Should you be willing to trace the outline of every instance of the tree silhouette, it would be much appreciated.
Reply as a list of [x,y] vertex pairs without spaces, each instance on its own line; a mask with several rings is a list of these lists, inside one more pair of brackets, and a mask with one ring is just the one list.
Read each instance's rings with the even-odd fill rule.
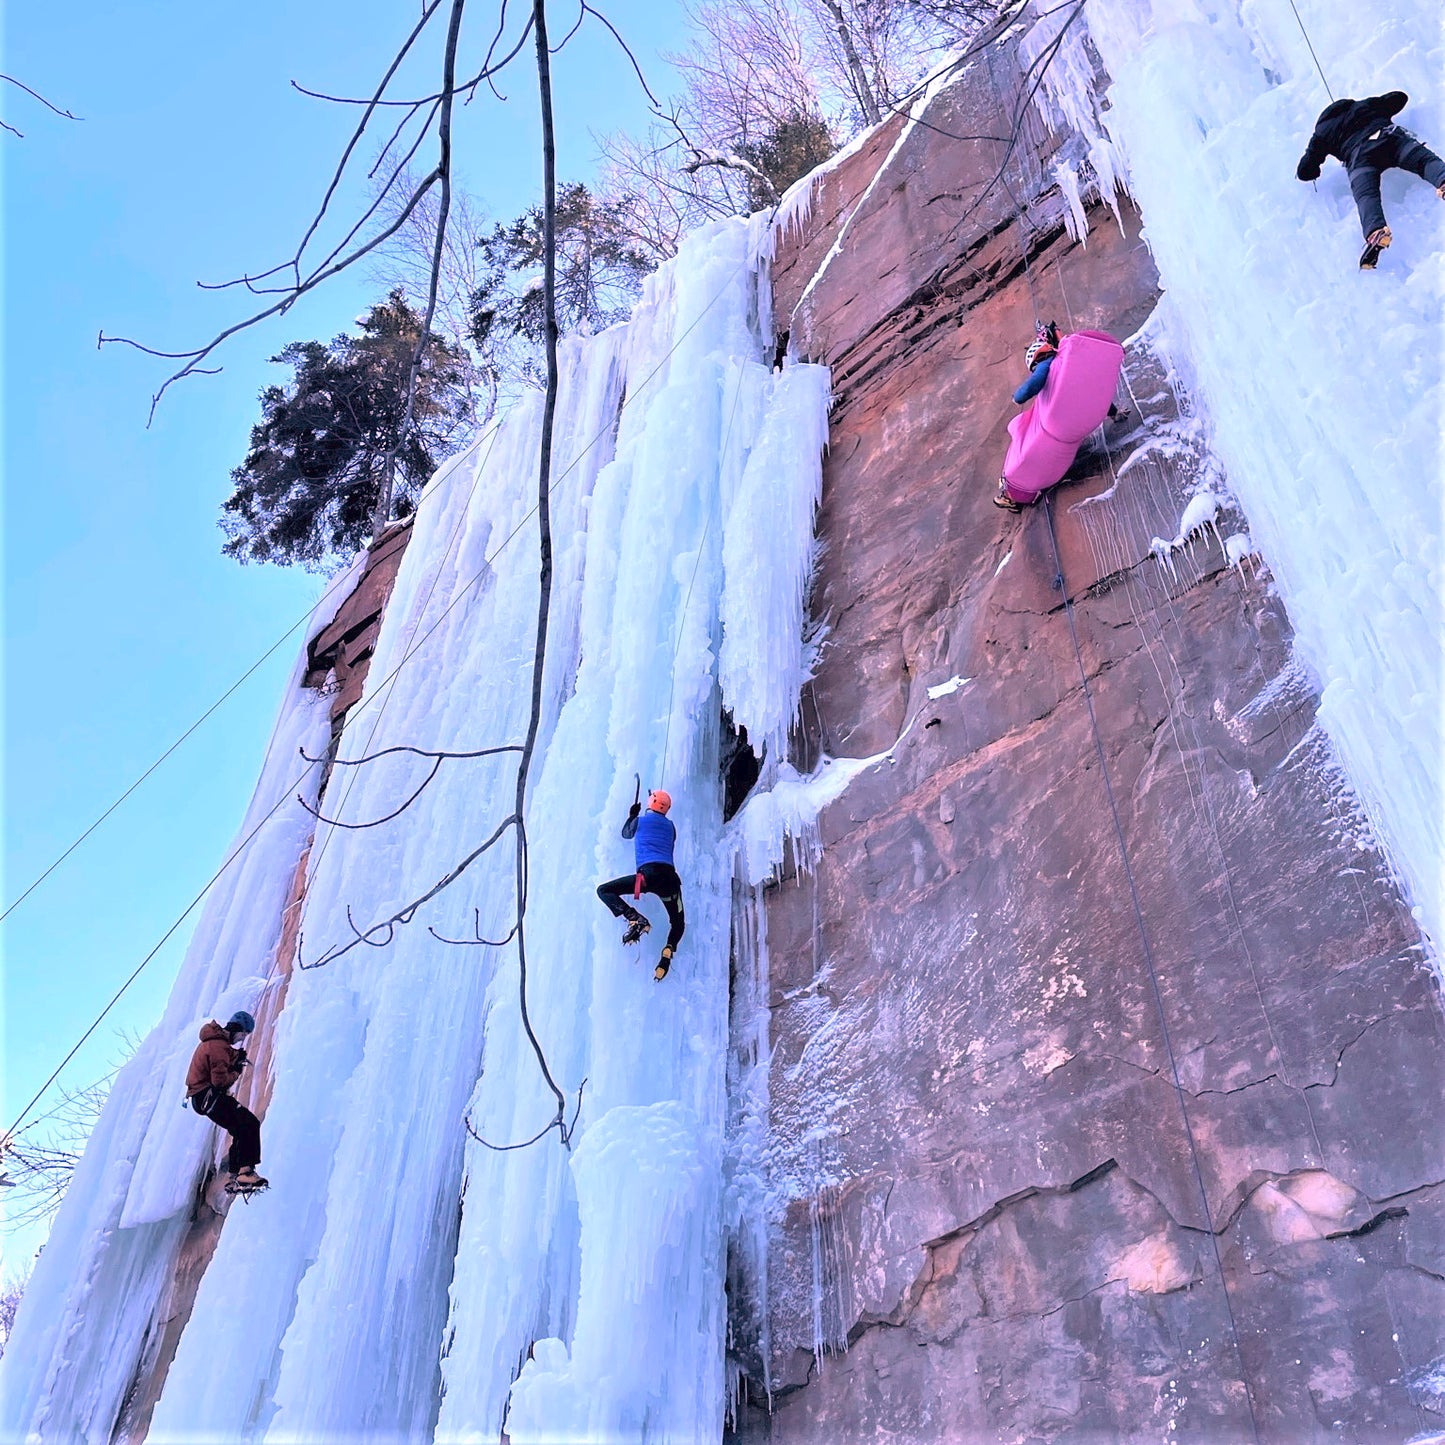
[[411,412],[407,415],[407,383],[422,323],[398,289],[358,320],[360,335],[338,335],[329,345],[314,341],[292,343],[272,360],[295,370],[290,387],[270,386],[261,393],[262,421],[252,429],[249,454],[233,472],[234,493],[224,504],[221,525],[228,538],[223,551],[240,560],[323,566],[348,558],[369,540],[379,496],[391,491],[391,517],[409,516],[421,487],[443,459],[459,447],[472,417],[471,364],[467,356],[437,336],[431,337],[422,354]]

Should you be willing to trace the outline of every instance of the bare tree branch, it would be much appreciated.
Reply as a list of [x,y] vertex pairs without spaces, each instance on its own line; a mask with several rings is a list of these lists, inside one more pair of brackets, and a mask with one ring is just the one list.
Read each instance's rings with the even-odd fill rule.
[[679,168],[686,174],[695,174],[701,169],[711,167],[736,170],[753,178],[766,188],[770,197],[776,200],[778,193],[770,178],[755,165],[733,154],[714,150],[705,151],[693,149],[693,160]]
[[[0,74],[0,81],[8,82],[26,93],[60,117],[80,122],[83,118],[75,115],[71,112],[56,105],[34,89],[9,74]],[[0,128],[13,134],[18,138],[24,138],[24,133],[10,123],[0,120]]]
[[436,310],[437,296],[451,195],[451,164],[452,154],[451,125],[455,78],[456,52],[466,0],[453,0],[443,63],[443,85],[438,124],[439,156],[436,170],[440,180],[440,199],[432,266],[426,309],[410,364],[402,423],[384,461],[383,479],[373,514],[373,541],[379,539],[389,521],[393,494],[396,457],[414,414],[417,378],[432,337],[431,329]]
[[374,934],[387,930],[383,943],[391,942],[396,926],[409,924],[422,906],[454,882],[479,858],[504,836],[507,830],[521,822],[515,815],[511,815],[503,821],[483,843],[464,858],[430,889],[394,914],[361,932],[352,922],[352,927],[357,936],[352,942],[331,948],[313,963],[306,963],[302,956],[303,940],[298,939],[297,968],[308,970],[328,965],[352,950],[360,942],[370,942]]
[[422,197],[440,178],[435,170],[424,178],[396,221],[344,259],[292,289],[285,299],[224,330],[204,346],[193,351],[172,353],[157,350],[125,337],[108,337],[101,331],[97,345],[123,343],[154,356],[173,359],[191,358],[187,365],[171,375],[153,396],[147,426],[152,422],[157,404],[171,385],[189,375],[203,373],[197,363],[207,357],[230,337],[274,315],[284,313],[300,297],[348,267],[375,249],[400,228]]
[[500,940],[489,940],[482,935],[480,927],[480,909],[474,909],[474,925],[475,937],[471,939],[452,939],[441,934],[432,926],[428,924],[428,932],[440,942],[460,946],[476,946],[499,947],[505,946],[516,934],[518,925],[514,924],[511,930]]
[[441,4],[443,0],[428,0],[416,25],[393,59],[346,145],[316,214],[297,248],[292,264],[296,282],[300,280],[299,266],[301,257],[323,219],[350,160],[366,129],[371,117],[395,74]]
[[[463,752],[447,751],[430,751],[408,746],[397,746],[384,749],[375,754],[359,759],[334,759],[333,766],[357,766],[394,753],[408,753],[434,759],[433,764],[424,780],[406,800],[393,811],[380,818],[362,823],[353,823],[325,817],[299,793],[295,798],[307,812],[328,826],[356,830],[374,827],[390,821],[410,807],[436,776],[445,760],[467,759],[521,751],[520,745],[505,745],[480,750]],[[312,757],[301,747],[299,753],[308,763],[325,763],[325,757]]]
[[[127,337],[99,335],[98,346],[119,342],[161,358],[185,360],[188,364],[169,376],[152,398],[147,426],[153,421],[156,407],[171,385],[191,374],[214,374],[199,364],[231,336],[275,315],[284,313],[302,296],[362,259],[398,232],[431,189],[439,183],[445,196],[450,191],[450,109],[457,90],[473,86],[511,61],[520,51],[534,23],[530,20],[521,37],[508,54],[459,86],[454,82],[457,32],[466,0],[453,0],[453,15],[444,60],[445,85],[436,96],[399,103],[412,107],[436,102],[439,126],[445,126],[446,134],[441,139],[442,160],[417,186],[398,214],[377,234],[339,259],[335,259],[375,211],[387,193],[388,187],[330,256],[303,279],[300,275],[300,258],[325,213],[343,170],[375,108],[382,103],[381,92],[441,0],[429,0],[427,10],[387,72],[387,77],[370,100],[360,102],[368,109],[349,142],[321,205],[291,261],[223,284],[243,284],[257,294],[282,294],[282,300],[223,330],[205,346],[183,352],[168,352],[146,346]],[[258,288],[255,284],[290,268],[294,281],[285,288]],[[414,363],[413,384],[409,389],[408,412],[414,406]],[[404,172],[405,162],[393,174],[393,181]],[[425,126],[416,144],[427,134]],[[428,334],[424,327],[420,346]]]
[[638,80],[654,111],[660,111],[662,105],[648,84],[634,52],[605,14],[586,0],[582,0],[582,11],[593,15],[608,29],[631,63]]

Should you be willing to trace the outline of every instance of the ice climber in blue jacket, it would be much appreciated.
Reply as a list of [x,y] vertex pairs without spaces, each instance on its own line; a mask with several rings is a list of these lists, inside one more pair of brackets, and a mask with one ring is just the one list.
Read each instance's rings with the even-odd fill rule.
[[629,922],[621,942],[634,945],[651,930],[649,921],[626,900],[629,892],[634,900],[647,891],[658,896],[664,905],[671,928],[653,975],[657,981],[664,979],[686,928],[680,880],[674,866],[675,826],[667,816],[672,800],[667,792],[658,788],[649,793],[646,813],[639,802],[633,802],[620,834],[634,840],[636,872],[610,880],[597,888],[597,894],[615,918],[624,918]]

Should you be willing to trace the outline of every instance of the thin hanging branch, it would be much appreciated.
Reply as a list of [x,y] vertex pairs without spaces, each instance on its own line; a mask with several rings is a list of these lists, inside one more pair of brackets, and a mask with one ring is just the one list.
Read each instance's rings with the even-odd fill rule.
[[[58,116],[75,121],[80,121],[84,118],[75,115],[71,112],[56,105],[34,89],[9,74],[0,74],[0,82],[7,82],[28,94]],[[11,124],[0,118],[0,130],[7,131],[19,138],[24,138],[24,133]]]
[[[362,823],[354,823],[326,817],[301,794],[295,795],[302,808],[327,826],[356,830],[378,826],[395,818],[412,805],[436,776],[444,761],[477,758],[521,751],[520,745],[504,745],[467,751],[421,749],[408,745],[396,745],[357,759],[332,759],[331,766],[352,767],[368,764],[391,754],[404,753],[433,759],[433,765],[424,780],[406,800],[393,811],[380,818]],[[297,750],[303,759],[312,764],[326,764],[325,756],[312,756],[302,747]]]
[[519,1003],[522,1022],[544,1078],[557,1102],[556,1126],[565,1146],[571,1143],[565,1116],[566,1099],[552,1074],[530,1019],[527,1002],[526,918],[527,884],[525,805],[530,766],[540,727],[553,567],[550,510],[551,451],[558,389],[558,327],[556,309],[556,158],[550,74],[550,54],[547,41],[545,0],[532,0],[542,129],[543,191],[542,219],[546,380],[542,412],[538,477],[539,569],[539,600],[529,725],[518,767],[516,795],[517,947],[519,970]]
[[[272,268],[211,285],[208,290],[240,285],[257,294],[279,294],[280,300],[223,330],[204,346],[174,353],[150,347],[128,337],[99,334],[97,346],[120,343],[164,359],[180,360],[187,363],[167,378],[152,398],[147,425],[152,423],[157,405],[171,385],[190,375],[215,373],[201,364],[230,337],[290,309],[300,297],[357,263],[399,232],[434,186],[450,201],[450,112],[457,90],[475,87],[490,74],[498,72],[519,54],[532,28],[530,20],[516,44],[501,60],[490,62],[478,74],[459,86],[455,83],[456,54],[464,0],[454,0],[443,61],[445,82],[437,95],[394,103],[409,107],[434,106],[416,142],[363,216],[326,258],[302,275],[302,257],[327,211],[341,179],[376,110],[388,101],[381,94],[443,0],[430,0],[421,19],[410,34],[372,97],[358,102],[367,107],[347,145],[321,203],[292,258]],[[406,165],[436,120],[441,144],[438,164],[421,179],[390,223],[362,244],[344,250],[387,198],[406,171]],[[408,418],[414,412],[416,365],[414,361],[405,405]],[[286,285],[267,289],[256,284],[290,272]],[[427,327],[432,317],[438,277],[432,275],[432,304],[428,306]],[[429,332],[424,326],[418,345],[423,348]]]
[[440,942],[458,946],[472,946],[503,947],[516,936],[518,925],[514,924],[505,936],[498,940],[487,939],[481,932],[480,923],[480,908],[475,908],[474,913],[474,925],[475,937],[471,939],[452,939],[441,934],[432,926],[428,924],[428,932]]
[[384,460],[382,480],[373,514],[373,542],[379,539],[389,520],[393,493],[396,458],[413,420],[417,380],[428,347],[432,341],[431,328],[435,314],[448,217],[451,203],[451,126],[455,79],[456,52],[466,0],[453,0],[444,58],[443,84],[438,123],[439,153],[437,172],[440,183],[440,196],[427,305],[411,359],[406,389],[403,418]]
[[326,817],[301,794],[296,794],[296,799],[303,809],[320,822],[330,827],[352,830],[359,830],[379,826],[394,819],[411,806],[436,776],[441,767],[443,759],[437,757],[422,782],[407,799],[391,812],[379,818],[359,823],[349,822]]
[[[494,1152],[509,1152],[529,1147],[538,1142],[558,1126],[557,1120],[550,1121],[544,1128],[531,1138],[517,1143],[502,1145],[494,1144],[484,1138],[473,1125],[468,1114],[464,1119],[464,1126],[467,1132],[477,1143]],[[585,1076],[577,1090],[577,1101],[571,1123],[562,1130],[564,1141],[569,1140],[575,1131],[582,1104],[582,1095],[588,1080]]]
[[508,829],[520,825],[520,819],[513,814],[505,819],[484,842],[465,857],[425,893],[389,917],[361,931],[347,915],[355,936],[351,942],[334,946],[313,962],[307,964],[302,956],[304,940],[298,938],[297,965],[302,971],[322,967],[337,960],[362,943],[372,943],[376,935],[383,934],[382,945],[391,941],[397,927],[410,923],[420,908],[453,883],[505,835]]

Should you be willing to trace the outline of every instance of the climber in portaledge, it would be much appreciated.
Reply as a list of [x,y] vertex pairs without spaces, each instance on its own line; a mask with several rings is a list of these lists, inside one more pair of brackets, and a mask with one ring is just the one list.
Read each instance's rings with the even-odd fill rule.
[[1341,97],[1322,110],[1296,173],[1298,179],[1309,183],[1319,178],[1324,157],[1333,155],[1345,165],[1366,243],[1358,263],[1361,269],[1374,269],[1382,252],[1393,240],[1381,202],[1381,175],[1386,169],[1399,168],[1424,178],[1445,201],[1445,162],[1410,132],[1392,121],[1408,102],[1408,95],[1401,90],[1359,100]]
[[614,917],[627,919],[628,926],[622,937],[623,944],[637,943],[651,928],[649,921],[627,901],[627,894],[638,900],[645,891],[657,895],[663,904],[671,927],[653,976],[659,981],[665,978],[686,927],[680,880],[673,864],[677,829],[667,816],[671,806],[671,796],[660,788],[650,792],[645,814],[639,800],[632,804],[620,835],[635,842],[635,872],[606,882],[597,887],[597,893]]
[[1061,337],[1055,322],[1039,324],[1034,340],[1024,355],[1027,378],[1014,394],[1016,404],[1033,403],[1008,424],[1011,441],[993,502],[996,506],[1016,514],[1064,478],[1086,437],[1105,421],[1122,417],[1113,400],[1122,366],[1123,350],[1119,342],[1105,332],[1084,330]]
[[231,1137],[228,1166],[231,1177],[226,1192],[248,1194],[264,1188],[269,1184],[255,1169],[261,1158],[260,1122],[254,1114],[231,1097],[230,1090],[240,1078],[248,1062],[241,1040],[255,1030],[255,1019],[247,1012],[239,1009],[224,1026],[213,1020],[202,1026],[199,1045],[193,1054],[187,1077],[187,1097],[195,1111],[225,1129]]

